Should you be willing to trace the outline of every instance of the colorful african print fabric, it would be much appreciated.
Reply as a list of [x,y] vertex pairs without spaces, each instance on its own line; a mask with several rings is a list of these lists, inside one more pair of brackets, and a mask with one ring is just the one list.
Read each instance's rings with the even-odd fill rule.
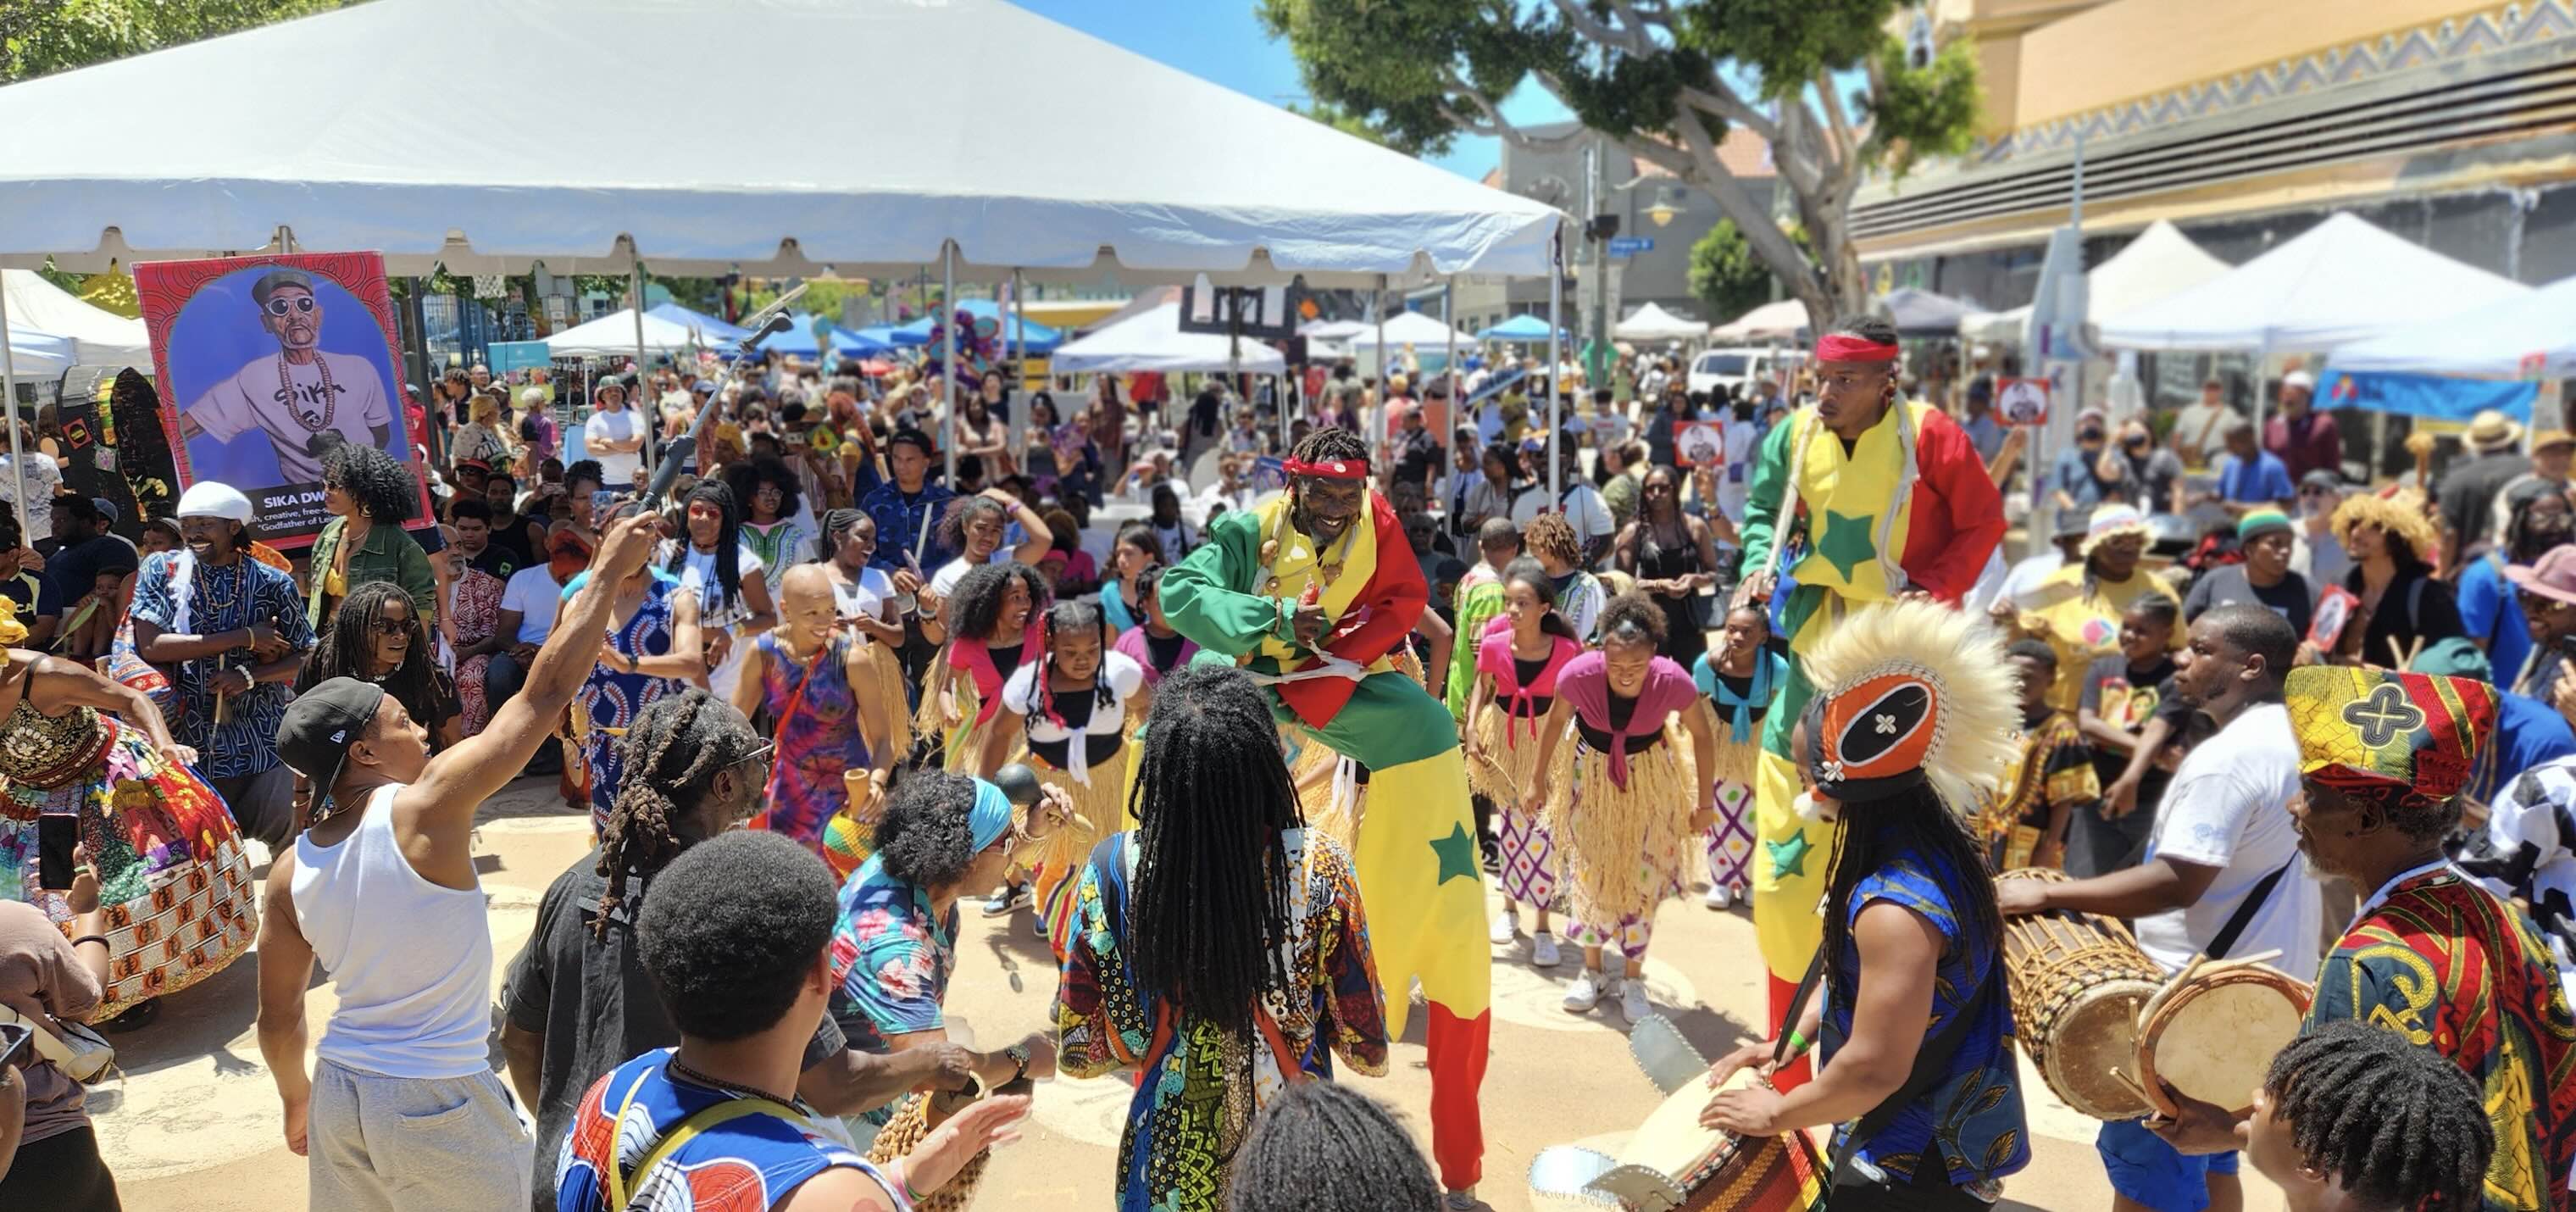
[[765,810],[755,825],[787,836],[821,855],[826,824],[850,799],[842,777],[848,770],[868,770],[871,760],[848,671],[850,645],[869,641],[846,633],[836,635],[814,659],[801,666],[787,654],[773,630],[754,639],[761,654],[763,703],[776,728],[772,778]]
[[2542,941],[2515,910],[2447,865],[2403,875],[2365,912],[2321,964],[2309,1022],[2354,1020],[2390,1029],[2450,1059],[2480,1082],[2495,1140],[2482,1206],[2490,1212],[2526,1212],[2570,1208],[2569,1172],[2576,1163],[2576,1025]]
[[1255,1039],[1242,1039],[1222,1025],[1187,1016],[1138,985],[1126,939],[1138,850],[1135,833],[1114,835],[1094,850],[1075,897],[1078,928],[1064,963],[1055,1010],[1060,1070],[1083,1078],[1132,1069],[1137,1084],[1118,1152],[1120,1212],[1197,1212],[1222,1208],[1229,1165],[1258,1111],[1294,1081],[1332,1078],[1334,1057],[1363,1074],[1384,1075],[1390,1042],[1365,917],[1349,857],[1331,838],[1300,829],[1282,834],[1288,869],[1301,874],[1290,894],[1292,991],[1262,999]]
[[1979,817],[1980,837],[1988,849],[1990,870],[1999,871],[2031,866],[2045,842],[2063,849],[2067,824],[2075,813],[2099,801],[2101,790],[2090,747],[2073,718],[2053,708],[2023,731],[2018,756],[1999,784],[2000,796],[1984,808]]
[[[620,734],[660,697],[683,690],[687,684],[675,679],[629,672],[596,663],[576,693],[574,705],[575,732],[580,738],[595,839],[600,835],[623,777],[623,758],[618,741]],[[630,618],[608,635],[608,646],[624,656],[639,658],[668,654],[673,640],[671,595],[680,588],[680,581],[659,569],[650,569],[645,598]],[[587,571],[570,580],[561,591],[566,602],[586,583]]]
[[2497,691],[2490,684],[2461,678],[2348,667],[2322,666],[2291,670],[2285,682],[2285,696],[2301,751],[2301,774],[2343,788],[2401,785],[2430,800],[2444,800],[2460,793],[2475,772],[2477,752],[2494,733],[2498,711]]
[[[2022,627],[2047,643],[2056,654],[2060,670],[2084,671],[2100,658],[2118,653],[2121,618],[2137,602],[2152,595],[2175,599],[2173,591],[2157,578],[2141,569],[2122,582],[2106,582],[2092,575],[2080,561],[2050,573],[2028,597],[2018,602]],[[2071,713],[2079,709],[2083,677],[2065,676],[2058,679],[2046,699],[2050,706]],[[2176,643],[2180,642],[2183,630],[2176,628]]]
[[1479,559],[1458,586],[1453,630],[1457,640],[1453,643],[1450,674],[1446,683],[1446,704],[1454,718],[1464,721],[1469,704],[1480,651],[1479,642],[1488,621],[1502,615],[1506,605],[1505,592],[1498,573]]
[[[669,1070],[673,1049],[660,1049],[629,1061],[594,1082],[578,1105],[558,1155],[555,1206],[560,1212],[620,1212],[624,1209],[690,1209],[694,1212],[765,1212],[801,1184],[832,1168],[856,1168],[878,1184],[893,1207],[907,1206],[894,1184],[840,1140],[833,1139],[806,1108],[747,1098],[672,1076]],[[613,1197],[608,1176],[611,1170],[633,1177],[623,1206]]]

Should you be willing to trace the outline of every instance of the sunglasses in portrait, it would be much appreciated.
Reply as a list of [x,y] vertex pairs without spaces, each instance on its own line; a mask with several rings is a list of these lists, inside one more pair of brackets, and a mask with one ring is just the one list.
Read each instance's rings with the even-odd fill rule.
[[316,300],[310,296],[298,296],[291,299],[282,297],[272,297],[265,305],[266,310],[273,316],[283,317],[289,314],[290,308],[296,312],[308,314],[314,311],[318,305]]
[[2321,497],[2329,495],[2329,490],[2316,486],[2304,486],[2298,489],[2299,497]]
[[402,636],[409,633],[411,625],[409,618],[399,620],[381,617],[370,621],[370,628],[375,634],[386,637]]

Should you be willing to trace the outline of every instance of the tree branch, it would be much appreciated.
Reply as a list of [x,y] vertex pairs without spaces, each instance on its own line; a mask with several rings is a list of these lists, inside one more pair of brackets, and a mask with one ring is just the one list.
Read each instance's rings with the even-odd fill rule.
[[1466,132],[1477,136],[1498,138],[1523,151],[1546,152],[1566,150],[1578,144],[1588,130],[1578,124],[1564,135],[1543,137],[1532,135],[1502,115],[1497,105],[1471,86],[1451,68],[1443,68],[1442,75],[1444,87],[1454,95],[1466,98],[1483,117],[1480,121],[1458,111],[1455,106],[1445,101],[1439,105],[1443,116]]
[[1822,98],[1822,109],[1830,124],[1836,157],[1847,162],[1856,157],[1857,142],[1842,101],[1835,89],[1830,73],[1819,72],[1815,85]]
[[1630,28],[1620,28],[1594,18],[1578,0],[1553,0],[1554,7],[1561,18],[1581,36],[1590,41],[1632,54],[1643,55],[1652,53],[1655,49],[1645,37],[1642,25],[1633,8],[1620,4],[1624,19],[1633,23]]

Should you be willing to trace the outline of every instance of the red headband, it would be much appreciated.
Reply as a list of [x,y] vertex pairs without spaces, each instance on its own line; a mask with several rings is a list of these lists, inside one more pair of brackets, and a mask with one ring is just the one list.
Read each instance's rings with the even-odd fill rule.
[[1366,459],[1339,459],[1310,462],[1291,457],[1283,461],[1283,470],[1290,475],[1342,480],[1366,480],[1370,474]]
[[1874,362],[1892,362],[1899,357],[1899,347],[1893,343],[1883,343],[1848,334],[1828,334],[1819,340],[1816,350],[1816,360],[1821,361]]

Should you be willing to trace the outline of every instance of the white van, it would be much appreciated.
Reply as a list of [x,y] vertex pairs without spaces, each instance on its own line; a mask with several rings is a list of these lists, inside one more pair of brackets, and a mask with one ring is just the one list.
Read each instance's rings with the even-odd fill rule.
[[1740,391],[1756,380],[1769,377],[1774,373],[1781,358],[1780,351],[1764,348],[1740,347],[1708,349],[1698,354],[1691,360],[1686,376],[1687,389],[1694,393],[1710,393],[1721,387]]

